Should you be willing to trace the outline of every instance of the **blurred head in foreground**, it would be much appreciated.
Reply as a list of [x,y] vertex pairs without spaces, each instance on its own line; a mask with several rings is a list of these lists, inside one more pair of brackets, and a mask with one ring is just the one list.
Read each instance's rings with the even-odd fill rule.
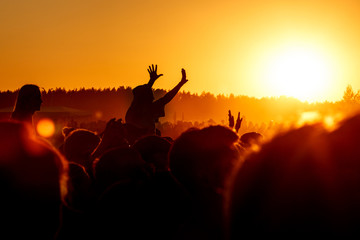
[[232,182],[232,186],[228,189],[227,200],[225,207],[227,213],[230,239],[237,239],[248,236],[274,236],[295,234],[299,236],[309,236],[309,234],[320,236],[334,236],[359,234],[360,212],[360,149],[358,145],[360,141],[360,115],[344,121],[339,128],[332,132],[328,132],[320,125],[305,126],[299,129],[293,130],[276,137],[270,142],[263,145],[260,151],[249,156],[237,170]]
[[57,151],[47,143],[37,139],[33,136],[29,126],[21,122],[0,122],[0,182],[1,196],[0,201],[2,229],[2,233],[7,232],[15,239],[23,235],[40,239],[52,239],[59,225],[60,218],[59,213],[61,204],[67,192],[67,164]]

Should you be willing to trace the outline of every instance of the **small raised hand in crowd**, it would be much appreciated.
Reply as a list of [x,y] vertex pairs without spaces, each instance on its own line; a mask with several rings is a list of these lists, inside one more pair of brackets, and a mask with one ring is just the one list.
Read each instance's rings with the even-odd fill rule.
[[232,128],[234,127],[234,118],[231,113],[231,110],[229,110],[228,113],[229,123],[229,127]]
[[243,120],[243,118],[240,118],[240,112],[238,112],[237,121],[236,119],[235,129],[238,134],[239,129],[241,128],[241,124]]

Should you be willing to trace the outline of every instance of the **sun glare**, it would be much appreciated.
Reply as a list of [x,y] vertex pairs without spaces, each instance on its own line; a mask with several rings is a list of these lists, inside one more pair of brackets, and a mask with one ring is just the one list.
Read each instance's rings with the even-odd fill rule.
[[291,47],[275,54],[269,58],[265,74],[268,84],[277,95],[284,95],[294,97],[304,101],[309,101],[311,102],[319,99],[319,96],[324,95],[332,81],[332,68],[325,56],[311,48],[299,47]]
[[53,135],[55,131],[55,127],[54,122],[50,119],[45,118],[38,121],[37,128],[36,128],[39,135],[46,138],[53,136]]

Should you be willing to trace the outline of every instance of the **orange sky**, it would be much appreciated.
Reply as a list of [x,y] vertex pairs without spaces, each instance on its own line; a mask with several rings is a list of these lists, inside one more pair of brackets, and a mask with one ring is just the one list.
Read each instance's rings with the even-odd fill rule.
[[266,77],[266,69],[270,62],[279,58],[278,53],[285,50],[287,46],[300,46],[311,49],[327,61],[330,76],[325,87],[306,99],[310,101],[339,100],[348,83],[356,90],[360,88],[360,0],[221,0],[180,1],[158,0],[146,1],[126,0],[1,0],[0,5],[0,73],[1,90],[16,89],[26,83],[33,83],[45,88],[64,87],[68,89],[87,87],[103,88],[108,87],[129,86],[133,87],[148,81],[147,65],[158,64],[159,72],[165,74],[155,83],[154,88],[170,89],[181,79],[181,67],[187,70],[189,81],[182,89],[193,93],[207,91],[217,94],[222,93],[260,97],[291,93],[282,92],[273,87],[273,82]]

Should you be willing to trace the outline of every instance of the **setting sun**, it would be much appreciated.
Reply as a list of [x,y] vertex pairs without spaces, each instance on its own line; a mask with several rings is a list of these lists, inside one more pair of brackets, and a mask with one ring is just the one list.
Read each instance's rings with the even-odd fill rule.
[[334,71],[328,59],[319,52],[309,47],[294,46],[286,48],[281,51],[277,52],[269,58],[266,68],[264,78],[272,89],[275,92],[279,95],[284,95],[294,97],[304,101],[312,101],[322,95],[326,94],[327,89],[332,85]]

